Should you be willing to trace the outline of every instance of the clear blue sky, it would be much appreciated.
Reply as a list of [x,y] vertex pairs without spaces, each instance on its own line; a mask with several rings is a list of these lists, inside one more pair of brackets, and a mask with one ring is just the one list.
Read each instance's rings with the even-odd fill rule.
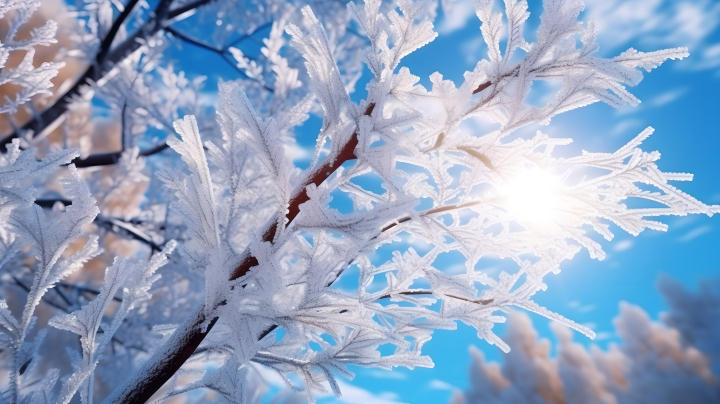
[[[643,101],[640,107],[618,111],[604,104],[597,104],[556,117],[543,131],[553,137],[572,137],[575,143],[563,148],[562,153],[575,154],[582,150],[610,152],[618,148],[649,125],[657,130],[644,144],[645,151],[659,150],[663,155],[658,165],[662,171],[694,173],[694,182],[674,184],[707,204],[720,204],[720,29],[720,2],[709,0],[681,1],[591,0],[583,19],[596,18],[600,28],[601,56],[615,56],[629,47],[644,51],[687,45],[692,56],[682,61],[671,61],[650,73],[632,92]],[[639,305],[655,318],[666,307],[654,285],[662,272],[693,288],[703,278],[717,277],[720,272],[720,217],[693,216],[667,219],[670,229],[667,233],[647,231],[635,238],[614,227],[616,238],[611,242],[601,241],[608,255],[604,261],[591,260],[584,250],[573,261],[562,264],[562,273],[545,278],[549,290],[537,295],[537,302],[593,328],[599,336],[595,343],[578,334],[575,341],[598,344],[603,348],[616,339],[611,320],[617,315],[619,302],[626,301]],[[468,346],[477,345],[490,360],[502,361],[502,352],[478,339],[474,330],[461,324],[456,331],[437,331],[424,350],[435,362],[434,369],[396,370],[392,372],[356,368],[357,378],[350,383],[373,394],[363,397],[364,391],[348,392],[347,401],[325,398],[320,402],[367,402],[445,403],[451,395],[451,386],[462,389],[467,386]],[[474,16],[466,22],[455,20],[460,28],[452,30],[442,14],[436,25],[443,31],[437,40],[406,58],[404,64],[427,85],[429,75],[436,71],[459,84],[464,71],[471,69],[486,51],[480,40],[479,22]],[[188,73],[209,75],[208,90],[214,90],[218,78],[236,78],[236,73],[218,61],[209,72],[207,62],[186,64],[187,52],[178,52],[173,55],[188,67]],[[526,29],[526,39],[532,40],[532,34],[539,21],[540,1],[529,1],[532,14]],[[534,323],[542,336],[552,339],[547,320],[534,316]],[[299,145],[313,145],[316,132],[300,133]],[[356,88],[362,89],[369,76],[365,75]],[[353,98],[360,99],[365,94],[358,92]]]

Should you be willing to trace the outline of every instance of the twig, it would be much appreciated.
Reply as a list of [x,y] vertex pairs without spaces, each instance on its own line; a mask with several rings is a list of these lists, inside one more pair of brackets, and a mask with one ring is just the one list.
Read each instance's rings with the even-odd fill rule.
[[[97,225],[105,229],[113,232],[117,234],[122,234],[116,230],[116,227],[122,228],[124,232],[128,234],[130,238],[141,242],[149,246],[154,251],[162,251],[162,247],[150,239],[148,235],[141,234],[134,230],[134,226],[136,223],[125,221],[118,218],[106,217],[99,215],[93,220]],[[66,206],[72,205],[72,201],[64,199],[41,199],[39,200],[35,200],[35,204],[44,208],[52,208],[54,204],[59,202]]]
[[181,40],[187,43],[217,54],[222,57],[225,62],[227,63],[246,79],[254,81],[260,85],[266,90],[274,94],[274,89],[262,83],[258,80],[250,77],[241,69],[237,65],[237,64],[230,59],[231,55],[228,54],[228,48],[220,49],[204,43],[185,34],[169,26],[164,28],[165,30]]

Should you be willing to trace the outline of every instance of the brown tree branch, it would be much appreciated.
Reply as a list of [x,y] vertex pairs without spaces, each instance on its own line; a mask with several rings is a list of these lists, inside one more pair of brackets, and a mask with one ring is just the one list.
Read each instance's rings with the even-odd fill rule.
[[[344,146],[340,150],[337,155],[328,157],[323,165],[314,170],[298,188],[298,190],[290,200],[286,216],[286,226],[289,225],[300,212],[300,205],[308,201],[309,197],[306,189],[308,185],[313,184],[318,186],[323,182],[331,175],[345,162],[356,158],[354,151],[358,143],[357,132],[355,132]],[[249,250],[245,251],[243,260],[239,264],[232,273],[230,280],[234,280],[243,276],[253,267],[260,264],[255,257],[249,254]],[[277,231],[278,221],[274,220],[263,233],[263,241],[272,242]],[[365,111],[365,115],[369,115],[374,111],[375,103],[370,103]]]
[[472,92],[472,94],[476,94],[480,92],[489,87],[492,83],[489,81],[487,81],[479,86],[479,87]]
[[[196,311],[176,330],[170,338],[153,357],[147,360],[135,374],[122,385],[114,390],[104,403],[123,403],[140,404],[145,402],[170,379],[191,356],[220,317],[215,317],[208,322],[205,316],[204,306],[200,305]],[[309,200],[306,188],[311,184],[318,186],[328,178],[345,162],[356,158],[354,150],[359,142],[356,131],[336,155],[328,156],[324,164],[315,169],[297,189],[294,195],[290,200],[285,219],[285,226],[289,225],[300,212],[300,205]],[[235,280],[245,275],[253,267],[259,265],[257,258],[251,255],[248,248],[243,254],[244,258],[238,266],[232,271],[229,280]],[[263,240],[272,242],[276,234],[280,218],[274,218],[263,233]],[[373,112],[375,104],[371,102],[366,109],[365,115],[369,115]]]

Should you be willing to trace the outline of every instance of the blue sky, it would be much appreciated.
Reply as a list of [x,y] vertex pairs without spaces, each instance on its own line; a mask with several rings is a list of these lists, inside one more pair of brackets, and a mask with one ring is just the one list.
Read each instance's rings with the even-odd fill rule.
[[[650,73],[632,92],[643,101],[639,107],[617,110],[603,104],[597,104],[556,117],[543,131],[553,137],[571,137],[575,141],[558,152],[577,155],[582,150],[607,152],[615,150],[650,125],[657,130],[644,144],[645,151],[659,150],[663,155],[658,165],[662,171],[694,173],[694,182],[674,184],[707,204],[720,204],[720,65],[720,3],[711,0],[677,1],[649,0],[591,0],[582,20],[595,19],[600,29],[601,56],[611,57],[631,47],[644,51],[687,45],[692,56],[681,61],[671,61]],[[548,291],[537,295],[537,302],[578,322],[588,325],[599,334],[593,343],[578,333],[574,340],[588,344],[595,343],[604,348],[616,339],[611,320],[618,314],[618,303],[627,301],[640,306],[654,317],[666,308],[655,286],[660,274],[667,274],[693,289],[700,279],[717,277],[720,272],[720,217],[693,216],[666,219],[671,228],[666,234],[649,230],[635,238],[614,227],[615,239],[611,242],[601,241],[608,256],[604,261],[591,260],[585,251],[562,265],[562,273],[547,277]],[[454,389],[467,388],[468,346],[477,345],[490,360],[502,361],[502,352],[476,337],[474,329],[460,324],[455,331],[437,331],[424,350],[435,362],[435,368],[387,371],[356,368],[357,377],[344,389],[345,397],[340,401],[327,397],[320,402],[369,403],[446,403]],[[471,69],[486,52],[481,40],[478,21],[473,15],[467,20],[459,14],[446,18],[442,14],[436,24],[441,35],[435,41],[406,58],[404,64],[427,85],[430,73],[437,71],[459,84],[464,71]],[[209,75],[208,89],[213,90],[218,78],[236,78],[236,73],[228,66],[215,64],[212,72],[204,71],[206,67],[191,63],[188,72]],[[532,40],[532,34],[539,21],[540,1],[531,0],[526,39]],[[553,339],[547,320],[534,316],[533,320],[542,337]],[[299,145],[314,144],[316,132],[300,133]],[[356,87],[362,89],[368,77],[367,73]],[[459,0],[460,11],[471,6]],[[359,90],[353,98],[360,99],[364,94]],[[308,162],[297,161],[302,166]]]

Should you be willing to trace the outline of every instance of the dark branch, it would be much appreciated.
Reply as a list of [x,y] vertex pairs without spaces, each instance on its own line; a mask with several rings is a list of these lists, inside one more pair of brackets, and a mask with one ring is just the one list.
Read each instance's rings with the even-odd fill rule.
[[116,35],[122,25],[132,12],[139,0],[130,0],[116,20],[114,22],[100,46],[100,51],[96,57],[96,61],[99,65],[103,64],[109,52]]
[[[81,168],[101,166],[116,164],[120,159],[122,155],[123,151],[116,151],[118,152],[100,153],[91,155],[84,159],[76,158],[70,162],[76,165],[76,167]],[[147,157],[161,152],[169,147],[166,142],[163,142],[147,150],[139,152],[139,156]]]
[[[63,307],[52,301],[47,299],[47,295],[43,295],[41,301],[47,304],[52,307],[69,314],[71,311],[72,307],[70,308]],[[127,346],[124,342],[117,338],[118,337],[112,336],[111,340],[127,348],[133,348],[143,352],[147,352],[144,348],[135,346]],[[30,293],[30,288],[24,284],[18,279],[14,276],[11,276],[14,282],[13,283],[23,289],[26,293]],[[90,292],[96,294],[100,293],[86,287],[84,291]],[[57,288],[57,284],[54,289],[64,300],[65,298]],[[78,288],[77,286],[69,284],[65,284],[62,286],[68,286]],[[112,299],[120,302],[123,300],[116,298]]]
[[168,16],[168,20],[172,20],[177,17],[189,11],[195,10],[202,6],[210,3],[215,0],[199,0],[194,2],[170,11],[169,10]]
[[489,81],[482,84],[476,89],[472,92],[472,94],[476,94],[480,92],[489,87],[492,83]]
[[251,32],[243,35],[239,37],[230,43],[228,46],[233,46],[249,38],[257,33],[262,30],[272,26],[273,22],[274,21],[269,21],[257,27]]
[[[254,81],[268,91],[274,94],[274,89],[258,81],[257,79],[249,77],[244,71],[237,66],[237,63],[230,59],[232,57],[227,53],[229,52],[227,48],[223,49],[216,48],[208,44],[206,44],[183,33],[169,26],[165,28],[165,30],[181,40],[187,43],[217,54],[228,64],[240,74],[243,78]],[[243,37],[243,39],[249,38],[254,32]]]
[[[162,251],[162,247],[143,234],[140,234],[132,230],[134,223],[129,222],[116,218],[109,218],[102,216],[98,216],[94,219],[94,223],[100,227],[115,233],[141,242],[149,246],[154,251]],[[52,208],[54,204],[59,202],[66,206],[72,205],[72,201],[64,199],[41,199],[35,200],[35,204],[43,208]]]
[[[308,201],[309,197],[306,189],[308,185],[313,184],[318,186],[328,178],[345,162],[356,158],[354,150],[358,143],[357,132],[355,132],[347,143],[342,147],[337,155],[328,157],[323,165],[314,170],[298,188],[295,194],[290,200],[286,216],[286,226],[288,226],[300,212],[300,205]],[[234,280],[243,276],[253,267],[259,265],[258,260],[247,251],[243,254],[245,257],[232,273],[230,280]],[[273,242],[277,229],[278,221],[274,220],[268,227],[263,234],[263,241],[269,242]],[[375,103],[370,103],[365,111],[365,115],[369,115],[374,111]]]
[[94,221],[98,226],[122,236],[126,234],[130,238],[139,241],[149,246],[154,251],[162,251],[162,247],[157,244],[148,236],[138,233],[132,229],[132,225],[122,220],[115,218],[106,218],[98,215]]

